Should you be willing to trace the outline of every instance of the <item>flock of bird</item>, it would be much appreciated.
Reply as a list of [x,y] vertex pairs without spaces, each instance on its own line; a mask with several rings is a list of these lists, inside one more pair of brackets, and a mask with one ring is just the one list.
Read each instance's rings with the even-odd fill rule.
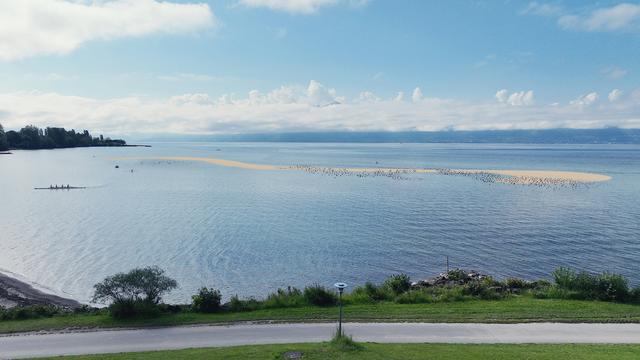
[[[497,183],[513,185],[523,185],[543,187],[568,187],[575,188],[586,185],[584,183],[568,179],[545,177],[517,176],[509,176],[479,171],[441,168],[439,169],[434,169],[434,173],[442,175],[455,176],[466,176],[485,183]],[[353,176],[362,178],[369,177],[388,177],[395,180],[406,180],[410,179],[408,175],[424,171],[418,171],[418,169],[393,169],[377,168],[367,169],[345,168],[322,167],[306,165],[297,165],[289,167],[289,169],[303,171],[308,173],[334,177]]]

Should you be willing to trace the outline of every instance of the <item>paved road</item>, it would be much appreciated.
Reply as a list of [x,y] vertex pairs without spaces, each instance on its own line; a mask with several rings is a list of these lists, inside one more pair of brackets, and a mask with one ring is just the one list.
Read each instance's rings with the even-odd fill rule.
[[[255,344],[318,342],[328,340],[336,329],[334,324],[319,323],[312,324],[235,325],[231,326],[193,326],[147,329],[23,335],[0,336],[0,358],[23,358],[27,357],[121,352]],[[427,342],[450,343],[640,343],[640,324],[571,324],[549,323],[517,324],[439,324],[417,323],[350,323],[345,325],[345,332],[359,341],[398,343],[422,343]]]

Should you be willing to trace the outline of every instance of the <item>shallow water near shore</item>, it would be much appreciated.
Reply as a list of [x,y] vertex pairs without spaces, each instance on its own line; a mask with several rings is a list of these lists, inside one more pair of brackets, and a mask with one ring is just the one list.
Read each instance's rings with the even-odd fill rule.
[[[587,270],[620,272],[639,284],[640,238],[640,145],[367,144],[189,143],[157,143],[151,148],[94,148],[14,152],[0,158],[0,267],[81,301],[89,300],[93,284],[108,275],[137,266],[157,264],[179,281],[180,288],[167,297],[171,301],[186,301],[201,286],[219,287],[225,295],[262,296],[278,287],[318,283],[329,286],[338,280],[353,284],[382,280],[391,273],[404,272],[417,279],[443,271],[445,256],[449,256],[451,266],[469,268],[498,276],[547,277],[556,266],[565,265]],[[578,171],[612,176],[610,181],[579,187],[544,187],[482,182],[472,178],[431,174],[409,174],[401,179],[389,177],[325,176],[302,171],[256,170],[198,162],[142,159],[132,160],[116,159],[126,157],[203,157],[281,166],[496,169]],[[88,187],[74,190],[33,190],[55,184]]]

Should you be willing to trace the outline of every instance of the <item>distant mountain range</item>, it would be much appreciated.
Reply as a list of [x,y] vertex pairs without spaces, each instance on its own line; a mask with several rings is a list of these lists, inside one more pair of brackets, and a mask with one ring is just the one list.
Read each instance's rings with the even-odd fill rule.
[[640,144],[640,129],[603,128],[605,129],[557,129],[535,130],[500,130],[478,131],[446,131],[424,132],[301,132],[244,134],[226,135],[159,135],[139,138],[143,141],[187,141],[202,142],[206,141],[229,142],[312,142],[327,143],[331,142],[344,143],[484,143],[529,143],[552,144]]

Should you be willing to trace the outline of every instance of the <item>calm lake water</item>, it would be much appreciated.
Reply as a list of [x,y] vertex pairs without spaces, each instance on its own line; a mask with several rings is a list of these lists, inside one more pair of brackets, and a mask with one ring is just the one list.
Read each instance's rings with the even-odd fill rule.
[[[447,255],[452,266],[468,268],[498,276],[547,277],[556,266],[565,265],[582,269],[620,272],[640,284],[640,146],[590,145],[371,144],[162,143],[149,148],[96,148],[14,152],[0,157],[0,268],[82,301],[90,299],[93,284],[111,274],[137,266],[158,264],[179,282],[180,288],[167,297],[171,301],[187,301],[199,286],[217,287],[226,295],[261,296],[278,287],[319,283],[329,286],[338,280],[357,285],[369,280],[380,281],[392,273],[406,272],[416,279],[442,272]],[[603,173],[614,177],[609,182],[578,188],[548,188],[485,183],[466,177],[455,177],[432,174],[412,175],[407,181],[381,177],[331,177],[295,171],[261,171],[224,167],[198,162],[113,160],[125,156],[183,156],[210,157],[273,165],[363,166],[424,167],[567,170]],[[88,186],[86,190],[54,191],[32,189],[53,184]]]

